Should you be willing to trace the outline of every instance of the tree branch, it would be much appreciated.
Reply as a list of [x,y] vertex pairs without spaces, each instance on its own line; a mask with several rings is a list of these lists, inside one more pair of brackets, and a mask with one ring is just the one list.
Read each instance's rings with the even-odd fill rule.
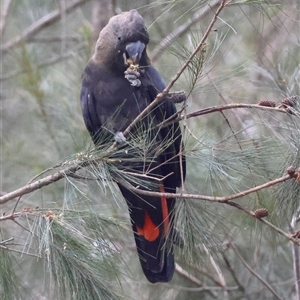
[[[11,48],[21,43],[21,42],[25,42],[29,39],[30,39],[35,35],[41,30],[46,27],[53,24],[55,22],[60,19],[62,13],[60,9],[57,9],[44,16],[40,19],[26,28],[23,32],[7,42],[1,46],[0,50],[3,51],[7,51]],[[84,4],[90,0],[76,0],[72,2],[68,2],[66,5],[65,9],[65,13],[68,13],[73,10],[79,6]]]
[[14,199],[15,198],[32,192],[50,184],[59,180],[65,177],[67,174],[75,172],[77,168],[73,167],[62,171],[59,171],[51,175],[45,177],[41,179],[29,184],[22,187],[12,192],[6,193],[4,196],[0,197],[0,204],[3,204],[10,200]]
[[[298,245],[292,244],[293,265],[294,272],[295,288],[295,300],[300,300],[300,268],[299,251],[299,247],[296,246]],[[295,213],[294,213],[291,221],[289,226],[290,228],[290,233],[294,236],[296,229],[296,224],[299,220],[300,208],[299,206],[298,208]]]
[[[229,196],[219,197],[195,194],[183,193],[164,193],[142,190],[133,186],[127,182],[121,179],[117,179],[120,184],[138,194],[151,196],[155,197],[159,197],[174,198],[174,197],[179,198],[196,199],[214,202],[222,203],[226,203],[230,201],[250,194],[255,192],[269,187],[293,178],[289,175],[285,175],[276,179],[275,179],[263,184],[235,194]],[[1,197],[0,200],[1,202]]]
[[163,127],[169,126],[172,123],[180,121],[184,119],[185,120],[191,118],[216,112],[221,112],[225,110],[233,109],[246,108],[252,108],[261,110],[265,110],[274,111],[282,113],[287,113],[287,110],[283,108],[279,107],[273,107],[263,106],[256,104],[236,103],[230,103],[232,104],[220,105],[214,106],[206,108],[187,114],[183,116],[179,116],[171,121],[163,124]]
[[[221,270],[221,269],[203,242],[203,246],[204,250],[209,258],[211,264],[215,270],[219,279],[220,286],[225,288],[227,285],[226,284],[225,277]],[[228,299],[228,291],[225,289],[224,290],[224,295],[223,300]]]
[[0,26],[0,40],[4,39],[3,38],[7,23],[7,18],[10,6],[12,2],[12,0],[7,0],[3,2],[1,15]]
[[244,259],[237,249],[233,244],[234,243],[229,242],[229,245],[233,250],[242,263],[250,272],[253,275],[260,281],[262,282],[264,286],[268,288],[271,293],[277,298],[275,299],[283,300],[277,293],[269,284],[269,283],[264,280],[261,276],[252,269]]
[[227,291],[236,290],[239,288],[235,287],[222,286],[220,283],[216,282],[219,286],[219,287],[214,286],[212,287],[207,286],[205,285],[198,279],[197,278],[186,271],[177,263],[175,265],[175,269],[177,273],[189,280],[198,286],[197,288],[186,288],[180,287],[181,290],[184,290],[197,292],[206,291],[210,293],[214,298],[217,298],[217,293],[216,295],[215,291]]
[[240,210],[246,213],[255,218],[262,223],[268,226],[278,233],[280,234],[297,245],[300,246],[300,241],[292,235],[289,234],[284,231],[278,227],[266,220],[262,218],[258,218],[255,214],[254,212],[243,207],[237,203],[230,201],[225,203]]
[[178,38],[187,32],[190,28],[192,26],[205,16],[221,3],[221,0],[215,0],[209,5],[208,5],[199,12],[196,12],[185,24],[178,27],[164,38],[154,49],[152,52],[151,59],[153,63],[157,61],[164,51]]
[[207,39],[209,34],[211,31],[214,25],[217,20],[218,16],[221,12],[226,6],[226,4],[227,0],[222,0],[219,6],[205,32],[202,38],[195,49],[187,60],[182,67],[173,78],[166,88],[164,89],[163,94],[167,94],[172,87],[191,62],[192,60],[200,50],[201,50]]

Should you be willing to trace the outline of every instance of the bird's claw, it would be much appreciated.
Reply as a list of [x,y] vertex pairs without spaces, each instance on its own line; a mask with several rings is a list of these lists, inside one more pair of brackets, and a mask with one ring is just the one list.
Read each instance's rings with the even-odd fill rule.
[[130,69],[129,67],[124,73],[125,74],[125,78],[131,83],[131,86],[134,86],[139,87],[141,84],[141,82],[139,78],[140,77],[140,73],[138,71]]

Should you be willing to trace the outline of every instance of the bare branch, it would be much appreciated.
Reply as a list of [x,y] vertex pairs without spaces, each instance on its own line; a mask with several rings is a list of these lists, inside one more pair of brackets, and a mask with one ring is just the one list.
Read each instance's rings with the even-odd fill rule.
[[93,0],[92,3],[92,26],[93,30],[92,35],[92,47],[94,48],[99,36],[99,32],[105,27],[109,20],[113,15],[113,6],[111,2],[113,1],[109,0],[100,0],[102,1],[97,0]]
[[229,242],[229,245],[233,250],[242,263],[250,272],[253,275],[259,280],[263,283],[264,286],[268,288],[271,293],[277,298],[275,299],[283,300],[270,285],[270,284],[265,281],[261,276],[252,269],[244,259],[237,249],[233,244],[234,243]]
[[162,54],[174,41],[185,33],[190,29],[190,27],[197,23],[200,19],[204,18],[204,17],[221,3],[221,0],[215,0],[209,5],[208,5],[199,12],[196,12],[185,24],[178,27],[172,32],[165,37],[154,49],[151,56],[152,58],[152,62],[156,62]]
[[203,285],[203,283],[198,279],[186,271],[177,263],[176,262],[175,268],[176,272],[177,272],[181,275],[188,279],[195,284],[200,287],[204,286]]
[[206,108],[187,114],[183,116],[177,116],[179,117],[173,119],[172,121],[164,123],[163,127],[170,125],[170,124],[178,121],[185,120],[191,118],[216,112],[220,112],[226,110],[232,109],[247,108],[252,108],[262,110],[267,110],[274,111],[282,113],[287,113],[287,110],[279,107],[271,107],[263,106],[256,104],[236,103],[230,103],[232,104],[223,105],[219,105]]
[[[60,19],[62,13],[60,9],[57,9],[46,15],[28,27],[20,34],[15,37],[4,44],[2,46],[0,49],[2,51],[7,51],[11,48],[17,45],[30,39],[35,35],[41,30],[46,27],[53,24],[55,22]],[[65,13],[68,13],[76,8],[81,5],[85,4],[88,0],[75,0],[75,1],[68,3],[65,8]]]
[[27,40],[28,43],[46,43],[44,44],[53,43],[61,43],[63,40],[64,39],[67,41],[72,41],[77,43],[80,41],[80,37],[75,35],[69,35],[65,37],[59,36],[44,37],[40,36],[36,37],[32,37]]
[[[218,276],[220,284],[220,286],[225,287],[226,287],[226,283],[224,274],[222,273],[221,269],[213,257],[210,253],[205,245],[206,244],[202,244],[203,248],[210,260],[210,261]],[[227,299],[228,299],[228,292],[225,288],[224,290],[224,298]]]
[[169,193],[151,192],[139,189],[134,187],[128,183],[123,180],[121,180],[118,182],[126,187],[126,188],[135,192],[138,194],[143,194],[151,196],[157,196],[161,197],[162,196],[166,198],[177,198],[196,199],[214,202],[223,203],[234,207],[250,215],[271,228],[295,244],[300,246],[300,242],[297,238],[287,233],[279,228],[273,224],[262,218],[258,218],[255,213],[243,207],[237,203],[231,201],[231,200],[242,197],[249,194],[268,187],[279,183],[287,180],[291,178],[295,178],[296,176],[291,177],[290,175],[286,175],[276,179],[268,182],[264,184],[245,191],[243,192],[226,197],[215,197],[203,195],[196,194],[176,193]]
[[295,296],[295,300],[300,300],[300,270],[299,251],[299,247],[295,244],[293,242],[292,246],[293,262],[294,275],[295,285],[295,292],[296,290]]
[[[230,104],[227,100],[223,95],[215,82],[215,81],[210,78],[209,74],[206,74],[207,77],[211,83],[213,87],[216,91],[220,98],[225,104],[225,105],[229,105]],[[236,118],[240,125],[243,129],[245,133],[249,136],[250,136],[249,132],[248,131],[245,127],[244,123],[240,117],[237,113],[233,112],[233,116]]]
[[[38,69],[41,69],[48,66],[52,66],[57,63],[61,62],[62,60],[67,58],[73,55],[71,52],[68,52],[64,54],[64,55],[52,57],[52,58],[48,60],[36,65],[37,70]],[[1,77],[0,78],[0,82],[3,81],[7,80],[19,75],[27,72],[27,71],[23,69],[19,69],[11,72],[12,73],[5,74],[5,76]]]
[[211,294],[215,299],[217,296],[217,294],[213,291],[204,286],[202,282],[194,276],[186,271],[177,263],[175,263],[175,269],[177,273],[189,280],[203,290],[207,289],[207,291],[211,293]]
[[226,264],[227,269],[228,269],[231,274],[233,278],[237,284],[240,290],[244,293],[245,291],[245,289],[240,282],[238,278],[238,276],[234,271],[234,270],[229,261],[225,255],[223,251],[222,255],[224,260]]
[[256,217],[255,213],[243,207],[239,204],[231,201],[225,203],[236,208],[246,213],[255,218],[262,223],[263,223],[271,228],[275,231],[283,236],[297,245],[300,246],[300,241],[292,235],[291,235],[287,233],[281,229],[263,218],[260,218]]
[[38,256],[38,255],[22,251],[12,248],[9,248],[5,246],[0,245],[0,248],[4,250],[6,250],[10,252],[15,252],[20,254],[23,255],[34,257],[40,259],[42,259],[42,257]]
[[10,6],[12,2],[12,0],[7,0],[3,2],[1,15],[0,26],[0,40],[4,39],[3,38],[6,27],[7,22],[6,22]]
[[9,220],[13,220],[21,216],[22,212],[17,212],[15,213],[6,215],[0,216],[0,221]]
[[[296,290],[295,296],[295,300],[300,300],[300,268],[299,251],[299,247],[296,247],[298,246],[294,244],[292,245],[293,265],[294,272],[295,288],[295,292]],[[294,214],[289,226],[290,228],[290,232],[294,237],[295,235],[296,227],[295,229],[296,224],[299,219],[300,207],[298,207],[298,208]]]
[[[1,197],[0,198],[0,204],[6,203],[6,202],[15,198],[32,192],[50,184],[59,180],[65,177],[66,173],[62,171],[60,171],[45,177],[30,184],[24,186],[12,192],[8,193]],[[71,169],[65,170],[68,174],[70,172],[72,173],[75,169],[76,168]]]
[[61,55],[63,55],[65,53],[66,49],[66,44],[67,32],[66,15],[66,0],[60,0],[59,6],[60,4],[61,18]]
[[0,241],[0,245],[5,245],[10,242],[14,240],[14,238],[10,238],[2,241]]
[[[195,199],[203,200],[212,202],[225,203],[230,201],[250,194],[277,184],[293,178],[289,175],[286,175],[270,181],[261,185],[249,189],[229,196],[221,197],[216,197],[204,195],[197,194],[181,193],[166,193],[154,192],[142,190],[131,185],[127,182],[118,178],[119,183],[123,185],[127,188],[139,194],[150,195],[148,196],[159,197],[174,198],[174,197],[178,198]],[[0,200],[1,202],[1,197]]]
[[227,0],[222,0],[219,6],[205,32],[202,38],[195,49],[190,56],[186,61],[182,67],[173,78],[166,88],[164,89],[163,94],[167,94],[188,66],[192,60],[200,50],[201,50],[205,43],[207,39],[209,34],[218,18],[218,16],[225,7],[226,5]]

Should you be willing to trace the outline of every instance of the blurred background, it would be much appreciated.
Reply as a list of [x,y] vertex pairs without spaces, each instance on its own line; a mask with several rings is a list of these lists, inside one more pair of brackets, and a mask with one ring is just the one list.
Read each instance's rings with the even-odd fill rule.
[[[185,242],[183,248],[176,249],[177,267],[173,280],[169,284],[150,285],[142,274],[130,228],[126,205],[114,184],[105,180],[101,182],[69,178],[54,183],[32,193],[0,204],[1,215],[0,230],[0,291],[1,299],[271,299],[300,299],[298,282],[300,278],[298,245],[291,242],[279,232],[279,228],[288,235],[296,234],[299,218],[299,185],[294,179],[278,184],[236,200],[245,210],[218,203],[200,200],[183,199],[177,200],[177,226]],[[168,84],[185,62],[198,44],[222,1],[144,0],[1,0],[1,76],[0,80],[1,122],[1,196],[25,185],[37,175],[46,170],[39,178],[51,174],[71,160],[92,149],[92,142],[84,125],[79,100],[82,72],[92,54],[100,31],[112,15],[135,8],[145,19],[150,37],[148,52],[153,63]],[[184,90],[188,95],[187,103],[177,105],[184,116],[208,107],[235,103],[256,104],[261,100],[273,101],[278,108],[283,99],[299,94],[299,77],[300,7],[298,0],[276,1],[233,1],[223,9],[209,34],[205,44],[175,84],[171,91]],[[298,107],[295,103],[291,113],[283,113],[278,109],[239,108],[219,111],[185,119],[181,122],[185,143],[188,168],[184,192],[212,196],[228,196],[265,183],[284,175],[290,165],[300,167],[300,130]],[[269,213],[267,218],[275,230],[244,212],[264,207]],[[18,218],[4,218],[13,212],[18,214]],[[104,165],[101,172],[108,177]]]

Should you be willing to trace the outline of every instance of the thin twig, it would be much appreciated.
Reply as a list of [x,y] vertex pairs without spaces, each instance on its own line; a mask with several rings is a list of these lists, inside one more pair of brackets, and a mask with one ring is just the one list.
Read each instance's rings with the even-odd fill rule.
[[[206,288],[201,281],[191,274],[185,270],[177,263],[175,263],[175,270],[176,272],[190,281],[195,284],[200,288],[204,290],[206,289]],[[215,298],[217,297],[217,294],[213,291],[209,289],[206,290]]]
[[[227,100],[223,95],[218,87],[215,82],[215,81],[210,78],[209,74],[205,74],[211,83],[213,87],[214,88],[221,99],[225,104],[225,105],[229,105],[230,104]],[[244,123],[240,117],[237,113],[233,112],[234,117],[236,118],[240,125],[243,129],[245,133],[246,133],[249,138],[250,136],[250,134],[249,134],[247,129],[244,124]]]
[[60,16],[61,22],[61,56],[65,53],[66,49],[66,45],[67,31],[66,14],[66,0],[60,0],[59,6],[60,4],[61,18]]
[[291,241],[295,244],[299,246],[300,246],[300,241],[293,237],[294,236],[287,233],[278,227],[271,223],[265,219],[256,217],[254,212],[245,208],[239,204],[231,201],[230,201],[225,204],[227,204],[236,208],[244,212],[257,219],[257,220],[273,229],[273,230],[277,232]]
[[16,218],[21,217],[19,216],[23,213],[19,212],[16,212],[18,213],[11,214],[0,216],[0,221],[9,220],[14,220]]
[[246,108],[264,110],[274,111],[287,114],[287,112],[285,109],[277,107],[273,107],[263,106],[257,104],[237,103],[230,103],[232,104],[222,105],[218,105],[210,107],[205,108],[188,114],[183,116],[179,116],[175,118],[170,122],[164,123],[163,127],[169,126],[172,123],[180,121],[184,119],[187,119],[216,112],[220,112],[226,110],[233,109]]
[[[285,181],[291,179],[290,175],[285,175],[283,176],[278,178],[270,181],[261,185],[249,189],[229,196],[219,197],[210,196],[197,194],[181,193],[165,193],[145,191],[135,187],[124,181],[121,181],[120,184],[125,184],[126,188],[130,189],[138,194],[142,194],[157,197],[155,196],[170,198],[181,198],[196,199],[214,202],[222,203],[226,203],[234,199],[240,198],[255,192],[269,187]],[[1,197],[0,200],[1,202]]]
[[[295,290],[296,291],[295,296],[295,300],[300,300],[300,266],[299,251],[299,247],[296,246],[298,245],[292,244],[293,265],[294,272]],[[293,236],[295,233],[296,229],[296,225],[298,218],[299,220],[300,207],[300,205],[293,216],[289,226],[290,228],[290,232]]]
[[0,40],[2,40],[4,36],[4,33],[6,28],[7,22],[7,18],[10,6],[11,6],[12,0],[7,0],[3,2],[1,15],[0,26]]
[[60,36],[56,36],[44,37],[40,36],[28,38],[27,43],[37,43],[44,44],[42,43],[48,44],[57,43],[61,43],[63,40],[64,39],[69,42],[73,41],[74,42],[79,43],[81,40],[79,36],[75,35],[69,35],[65,37]]
[[236,283],[237,283],[238,286],[241,291],[244,292],[245,290],[244,286],[241,284],[238,278],[238,277],[234,271],[234,270],[229,261],[225,255],[226,254],[222,253],[223,258],[226,264],[227,269],[228,269]]
[[207,39],[214,25],[218,18],[218,16],[223,9],[225,8],[227,0],[222,0],[219,6],[205,32],[202,38],[195,49],[187,60],[181,68],[176,74],[162,93],[166,95],[188,66],[196,55],[201,50]]
[[[53,24],[54,23],[60,19],[61,15],[61,9],[56,9],[58,10],[54,10],[26,28],[23,32],[15,37],[4,44],[2,46],[0,49],[2,51],[7,51],[11,48],[21,43],[21,42],[25,42],[29,39],[30,39],[39,32],[46,27]],[[88,0],[75,0],[77,1],[69,2],[66,5],[65,13],[68,13],[73,10],[79,6],[84,4],[88,2]]]
[[14,219],[13,218],[13,222],[17,224],[19,226],[24,230],[28,232],[33,235],[35,234],[24,226]]
[[230,109],[243,108],[253,108],[263,110],[267,110],[274,111],[282,113],[287,113],[287,111],[285,109],[277,107],[272,107],[262,106],[257,104],[237,103],[231,103],[233,104],[215,106],[206,108],[201,110],[197,111],[191,113],[186,116],[188,118],[203,115],[208,114],[214,112],[226,110]]
[[[202,244],[204,250],[209,257],[210,261],[218,276],[220,284],[222,287],[226,287],[226,283],[225,278],[220,268],[213,257],[210,253],[205,245],[206,244]],[[225,288],[224,292],[224,296],[227,300],[228,298],[228,292]]]
[[238,290],[238,286],[228,287],[227,286],[223,288],[224,287],[210,286],[205,286],[201,287],[193,288],[178,286],[172,286],[172,288],[181,290],[186,291],[198,292],[207,291],[212,291],[210,292],[217,291],[221,291],[225,289],[228,291],[231,291]]
[[265,281],[261,276],[252,269],[244,259],[237,249],[233,244],[233,243],[229,241],[229,245],[233,250],[238,258],[239,258],[242,263],[250,272],[253,275],[259,280],[263,283],[263,285],[269,289],[269,290],[277,299],[282,300],[282,299],[277,293],[270,285],[270,284]]
[[163,177],[159,178],[149,175],[147,174],[150,173],[151,175],[151,170],[150,170],[146,172],[141,174],[135,172],[125,171],[120,171],[121,174],[131,175],[132,176],[142,178],[159,182],[162,182],[167,178],[173,174],[173,172],[171,172]]
[[12,236],[11,238],[1,241],[0,240],[0,245],[4,245],[11,241],[15,240],[14,239]]
[[41,259],[43,258],[39,256],[34,254],[23,252],[25,251],[16,250],[18,249],[9,248],[5,246],[0,245],[0,248],[6,250],[10,252],[14,252],[19,253],[23,255],[29,256]]
[[203,18],[216,7],[220,4],[221,0],[215,0],[209,5],[208,5],[199,12],[197,12],[184,24],[178,27],[164,38],[162,40],[154,49],[152,52],[151,58],[152,62],[156,62],[162,54],[174,41],[185,33],[190,29],[190,27],[197,23],[199,20]]
[[178,273],[184,277],[188,279],[195,284],[200,287],[204,286],[203,285],[203,283],[198,279],[186,271],[177,263],[175,265],[175,269],[177,273]]
[[[36,65],[35,66],[36,69],[40,69],[44,68],[48,66],[52,66],[56,64],[57,63],[61,62],[61,61],[70,57],[73,55],[73,50],[68,52],[61,56],[57,56],[50,58],[50,59]],[[5,76],[0,77],[0,81],[3,81],[8,80],[21,74],[23,74],[27,72],[28,71],[23,69],[19,69],[17,70],[16,70],[4,75]]]
[[292,246],[293,264],[294,273],[295,289],[295,300],[300,300],[300,270],[299,251],[299,246],[293,243]]
[[63,171],[59,171],[51,175],[45,177],[30,184],[24,186],[12,192],[8,193],[1,197],[0,198],[0,204],[6,203],[8,201],[15,198],[32,192],[50,184],[59,180],[63,178],[69,173],[73,173],[77,168],[74,167]]

